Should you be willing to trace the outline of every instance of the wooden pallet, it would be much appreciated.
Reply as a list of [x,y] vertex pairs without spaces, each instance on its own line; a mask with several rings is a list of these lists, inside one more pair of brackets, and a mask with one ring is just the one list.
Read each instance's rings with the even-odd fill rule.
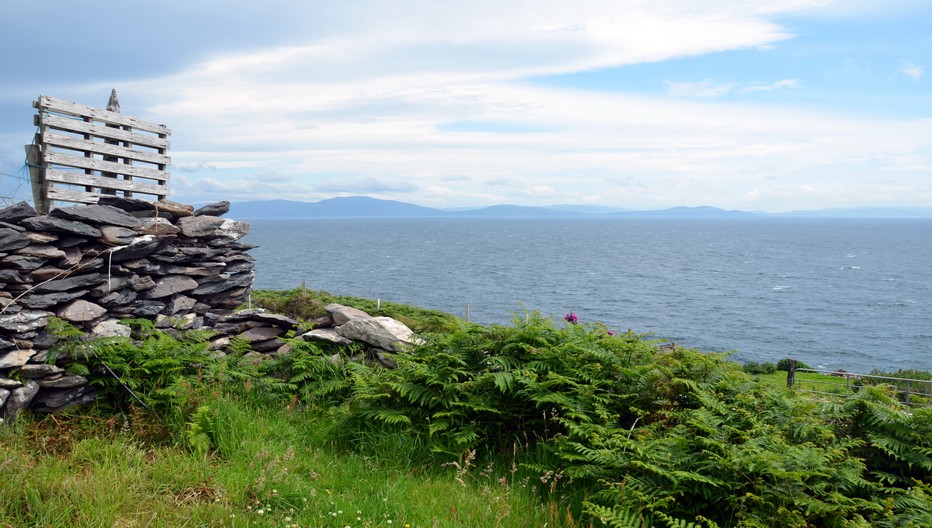
[[170,130],[166,126],[152,123],[119,113],[114,94],[111,98],[111,105],[116,111],[99,109],[47,96],[41,96],[33,103],[36,109],[35,124],[38,128],[36,141],[26,147],[36,209],[41,213],[47,213],[53,202],[70,202],[92,204],[105,194],[156,200],[168,197],[170,175],[167,168],[171,161],[168,155]]

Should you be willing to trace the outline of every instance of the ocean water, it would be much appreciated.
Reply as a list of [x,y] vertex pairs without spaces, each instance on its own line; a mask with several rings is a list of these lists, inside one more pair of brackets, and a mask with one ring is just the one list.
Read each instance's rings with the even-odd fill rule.
[[700,219],[588,218],[498,219],[487,218],[250,220],[253,232],[243,240],[256,244],[256,289],[291,289],[305,281],[308,288],[434,308],[463,316],[468,303],[472,322],[506,324],[529,309],[553,316],[559,325],[565,312],[574,311],[582,322],[598,321],[620,331],[630,330],[707,351],[731,351],[735,361],[773,361],[792,356],[814,366],[860,372],[917,368],[932,371],[932,219],[809,219],[770,217]]

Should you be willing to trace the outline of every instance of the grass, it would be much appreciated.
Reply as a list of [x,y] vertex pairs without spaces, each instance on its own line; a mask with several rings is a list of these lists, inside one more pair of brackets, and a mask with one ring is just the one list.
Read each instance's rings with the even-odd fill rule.
[[[25,418],[0,433],[0,527],[192,527],[215,526],[246,527],[439,527],[454,526],[513,527],[574,525],[554,483],[515,466],[501,468],[493,463],[479,467],[467,459],[429,466],[413,465],[403,452],[381,451],[369,453],[347,452],[331,442],[325,432],[330,425],[326,414],[314,409],[289,409],[279,405],[265,405],[247,396],[226,394],[209,400],[211,450],[203,454],[185,444],[182,434],[148,415],[110,417],[98,412]],[[369,447],[392,447],[390,440],[373,439]]]

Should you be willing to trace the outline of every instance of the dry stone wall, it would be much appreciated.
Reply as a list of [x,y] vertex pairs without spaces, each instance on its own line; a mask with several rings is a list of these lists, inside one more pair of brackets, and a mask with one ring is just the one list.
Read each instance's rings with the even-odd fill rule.
[[102,196],[98,204],[56,208],[47,215],[39,215],[26,201],[0,211],[0,419],[9,421],[23,408],[49,412],[70,405],[90,402],[95,397],[84,376],[69,375],[61,366],[47,360],[55,339],[46,329],[51,317],[59,317],[95,337],[126,333],[129,329],[115,322],[123,318],[147,318],[155,321],[157,326],[184,329],[207,327],[231,332],[251,330],[256,344],[275,343],[276,331],[255,330],[262,327],[291,328],[297,322],[251,312],[232,312],[247,299],[254,279],[254,258],[246,252],[255,247],[238,241],[249,232],[249,224],[220,217],[229,210],[229,202],[219,202],[194,210],[193,206],[167,201],[153,202],[113,196]]

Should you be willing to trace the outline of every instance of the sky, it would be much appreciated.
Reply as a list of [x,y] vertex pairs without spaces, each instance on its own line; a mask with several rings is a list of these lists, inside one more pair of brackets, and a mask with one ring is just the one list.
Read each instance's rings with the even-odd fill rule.
[[766,212],[864,206],[932,207],[932,2],[925,0],[467,0],[159,1],[0,0],[0,197],[30,197],[22,183],[24,147],[34,136],[32,101],[42,94],[104,108],[112,88],[117,90],[123,113],[171,127],[171,199],[187,203],[276,199],[315,201],[340,196],[364,195],[442,208],[517,205],[586,204],[636,210],[698,205]]

